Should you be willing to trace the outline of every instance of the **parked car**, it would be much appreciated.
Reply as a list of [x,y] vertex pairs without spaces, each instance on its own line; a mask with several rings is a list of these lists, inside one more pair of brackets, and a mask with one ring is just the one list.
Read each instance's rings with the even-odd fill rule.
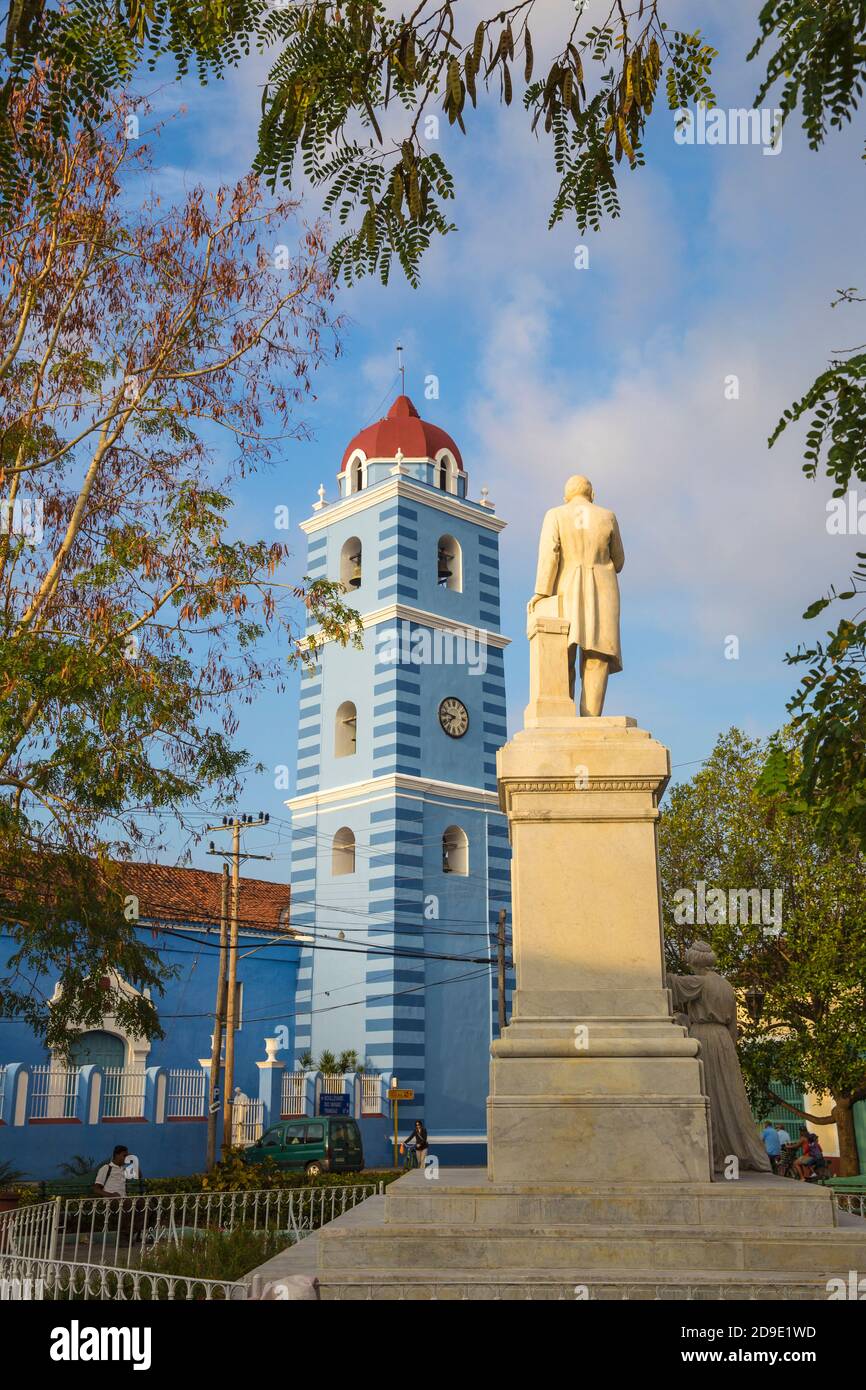
[[250,1163],[259,1163],[271,1158],[280,1168],[288,1170],[302,1170],[311,1176],[326,1172],[345,1172],[360,1171],[364,1165],[363,1147],[360,1129],[356,1121],[347,1117],[320,1116],[314,1119],[282,1121],[268,1129],[256,1144],[246,1149],[245,1160]]

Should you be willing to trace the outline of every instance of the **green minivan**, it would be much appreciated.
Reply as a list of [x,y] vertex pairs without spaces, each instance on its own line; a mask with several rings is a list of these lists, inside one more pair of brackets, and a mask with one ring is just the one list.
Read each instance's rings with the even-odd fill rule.
[[269,1158],[281,1168],[288,1170],[303,1170],[312,1177],[324,1172],[361,1171],[364,1165],[363,1147],[360,1129],[356,1121],[349,1117],[321,1116],[314,1119],[298,1119],[282,1121],[268,1129],[257,1143],[246,1150],[244,1159],[250,1163],[260,1163]]

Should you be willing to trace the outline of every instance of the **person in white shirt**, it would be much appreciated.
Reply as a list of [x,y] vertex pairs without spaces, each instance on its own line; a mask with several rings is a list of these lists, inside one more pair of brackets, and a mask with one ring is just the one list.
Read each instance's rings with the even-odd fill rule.
[[125,1145],[118,1145],[114,1148],[111,1160],[103,1163],[97,1171],[94,1183],[94,1191],[97,1197],[102,1197],[118,1204],[118,1238],[131,1241],[138,1238],[134,1231],[134,1221],[136,1202],[134,1198],[126,1202],[127,1177],[126,1159],[129,1151]]
[[783,1145],[788,1144],[792,1142],[789,1134],[781,1124],[776,1124],[776,1128],[779,1135],[780,1143]]
[[112,1159],[100,1166],[95,1177],[94,1188],[96,1195],[117,1198],[122,1198],[126,1196],[126,1180],[125,1162],[128,1150],[124,1145],[116,1145],[113,1151]]

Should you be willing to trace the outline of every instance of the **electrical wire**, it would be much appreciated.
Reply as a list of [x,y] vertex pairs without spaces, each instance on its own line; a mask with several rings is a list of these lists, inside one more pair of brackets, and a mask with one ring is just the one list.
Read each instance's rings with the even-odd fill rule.
[[[490,958],[481,958],[467,955],[441,954],[404,948],[380,946],[371,944],[344,946],[322,946],[315,939],[311,942],[298,943],[303,945],[305,950],[321,950],[338,952],[346,954],[357,954],[414,959],[448,961],[489,965],[498,963]],[[168,928],[163,929],[167,934],[180,939],[195,942],[196,938],[188,936],[178,929]],[[216,941],[205,941],[200,944],[216,950],[230,950],[230,944]],[[324,940],[334,940],[330,936]],[[263,943],[263,948],[269,943]]]
[[[442,985],[458,983],[468,979],[479,978],[487,974],[487,970],[475,970],[459,976],[447,977],[437,981],[425,981],[388,994],[378,994],[334,1005],[324,1006],[308,1010],[297,1010],[293,1013],[280,1013],[260,1016],[244,1015],[244,1022],[286,1021],[292,1019],[364,1005],[371,1001],[378,1003],[422,990],[426,991]],[[213,1019],[213,1010],[201,1013],[178,1015],[164,1015],[168,1017],[192,1019],[201,1018]]]

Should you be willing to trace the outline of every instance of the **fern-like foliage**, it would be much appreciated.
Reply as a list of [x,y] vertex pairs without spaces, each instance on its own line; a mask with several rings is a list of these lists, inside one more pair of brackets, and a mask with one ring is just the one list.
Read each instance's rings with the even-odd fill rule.
[[[550,139],[559,185],[550,216],[551,226],[573,213],[582,231],[620,213],[616,169],[624,157],[632,170],[643,164],[641,142],[665,61],[673,65],[676,79],[667,88],[677,104],[693,97],[713,101],[706,79],[716,52],[696,34],[674,34],[670,42],[658,13],[660,0],[641,0],[629,9],[614,3],[605,22],[580,31],[586,4],[579,0],[561,49],[545,71],[537,73],[530,23],[537,0],[525,0],[479,21],[472,34],[459,35],[460,0],[416,4],[410,19],[391,17],[382,0],[345,0],[339,5],[313,1],[275,10],[263,25],[263,42],[281,48],[266,85],[256,169],[272,183],[291,179],[298,160],[311,183],[327,186],[326,206],[346,229],[332,249],[332,269],[349,281],[377,272],[386,283],[395,257],[412,285],[418,282],[420,260],[433,237],[454,229],[444,207],[454,196],[452,180],[442,157],[430,150],[442,117],[462,132],[484,92],[510,106],[522,72],[524,109]],[[385,136],[393,109],[401,123],[393,137]]]
[[468,120],[484,95],[510,106],[522,81],[524,109],[550,140],[559,183],[551,214],[551,225],[573,213],[581,230],[619,213],[618,167],[624,159],[631,170],[643,165],[642,138],[666,64],[668,101],[712,100],[707,78],[715,51],[696,34],[668,33],[658,11],[664,0],[613,0],[603,21],[584,28],[586,0],[574,0],[574,14],[565,22],[560,50],[538,73],[530,23],[541,0],[518,0],[507,9],[493,12],[462,34],[466,0],[421,0],[404,16],[382,0],[67,0],[12,0],[7,27],[6,70],[0,97],[0,209],[14,204],[22,178],[33,182],[45,200],[52,196],[36,156],[37,143],[27,129],[13,133],[8,117],[10,96],[42,65],[47,65],[53,90],[50,120],[59,139],[75,120],[92,121],[102,102],[129,81],[138,64],[173,54],[180,76],[193,69],[202,83],[240,61],[253,46],[275,56],[264,89],[255,171],[272,187],[292,185],[300,177],[326,190],[326,205],[341,230],[331,250],[331,269],[348,281],[374,273],[387,283],[395,260],[412,285],[418,283],[421,260],[432,239],[455,229],[446,206],[455,199],[452,178],[436,146],[442,120],[468,134]]
[[[808,667],[788,706],[802,743],[800,759],[795,760],[777,748],[767,774],[786,787],[792,808],[812,811],[824,835],[853,835],[866,850],[866,622],[859,607],[852,618],[843,617],[826,637],[787,656],[789,665]],[[866,482],[866,351],[858,348],[833,360],[803,395],[784,412],[768,442],[772,445],[791,424],[805,420],[807,428],[803,467],[806,477],[815,478],[820,470],[833,482],[833,497],[844,499],[852,481]],[[810,605],[802,616],[809,621],[819,617],[832,603],[859,600],[866,592],[866,553],[861,553],[849,587],[840,593],[834,588]],[[837,303],[855,304],[863,302],[853,289],[841,290]]]
[[52,197],[33,124],[23,130],[14,126],[10,116],[14,94],[25,89],[36,69],[46,72],[52,100],[37,116],[58,142],[67,135],[73,123],[96,124],[105,102],[129,82],[143,58],[153,66],[163,55],[173,55],[180,76],[193,68],[202,84],[250,52],[251,39],[268,8],[267,0],[66,0],[62,5],[49,0],[12,0],[7,10],[4,48],[0,54],[0,219],[15,205],[24,184],[33,184],[44,201]]
[[776,45],[767,62],[766,75],[760,86],[755,102],[758,106],[776,85],[781,83],[779,102],[783,122],[799,109],[810,147],[818,150],[830,128],[839,128],[851,121],[858,108],[866,80],[866,0],[766,0],[759,13],[760,34],[748,57],[753,60],[765,47]]

